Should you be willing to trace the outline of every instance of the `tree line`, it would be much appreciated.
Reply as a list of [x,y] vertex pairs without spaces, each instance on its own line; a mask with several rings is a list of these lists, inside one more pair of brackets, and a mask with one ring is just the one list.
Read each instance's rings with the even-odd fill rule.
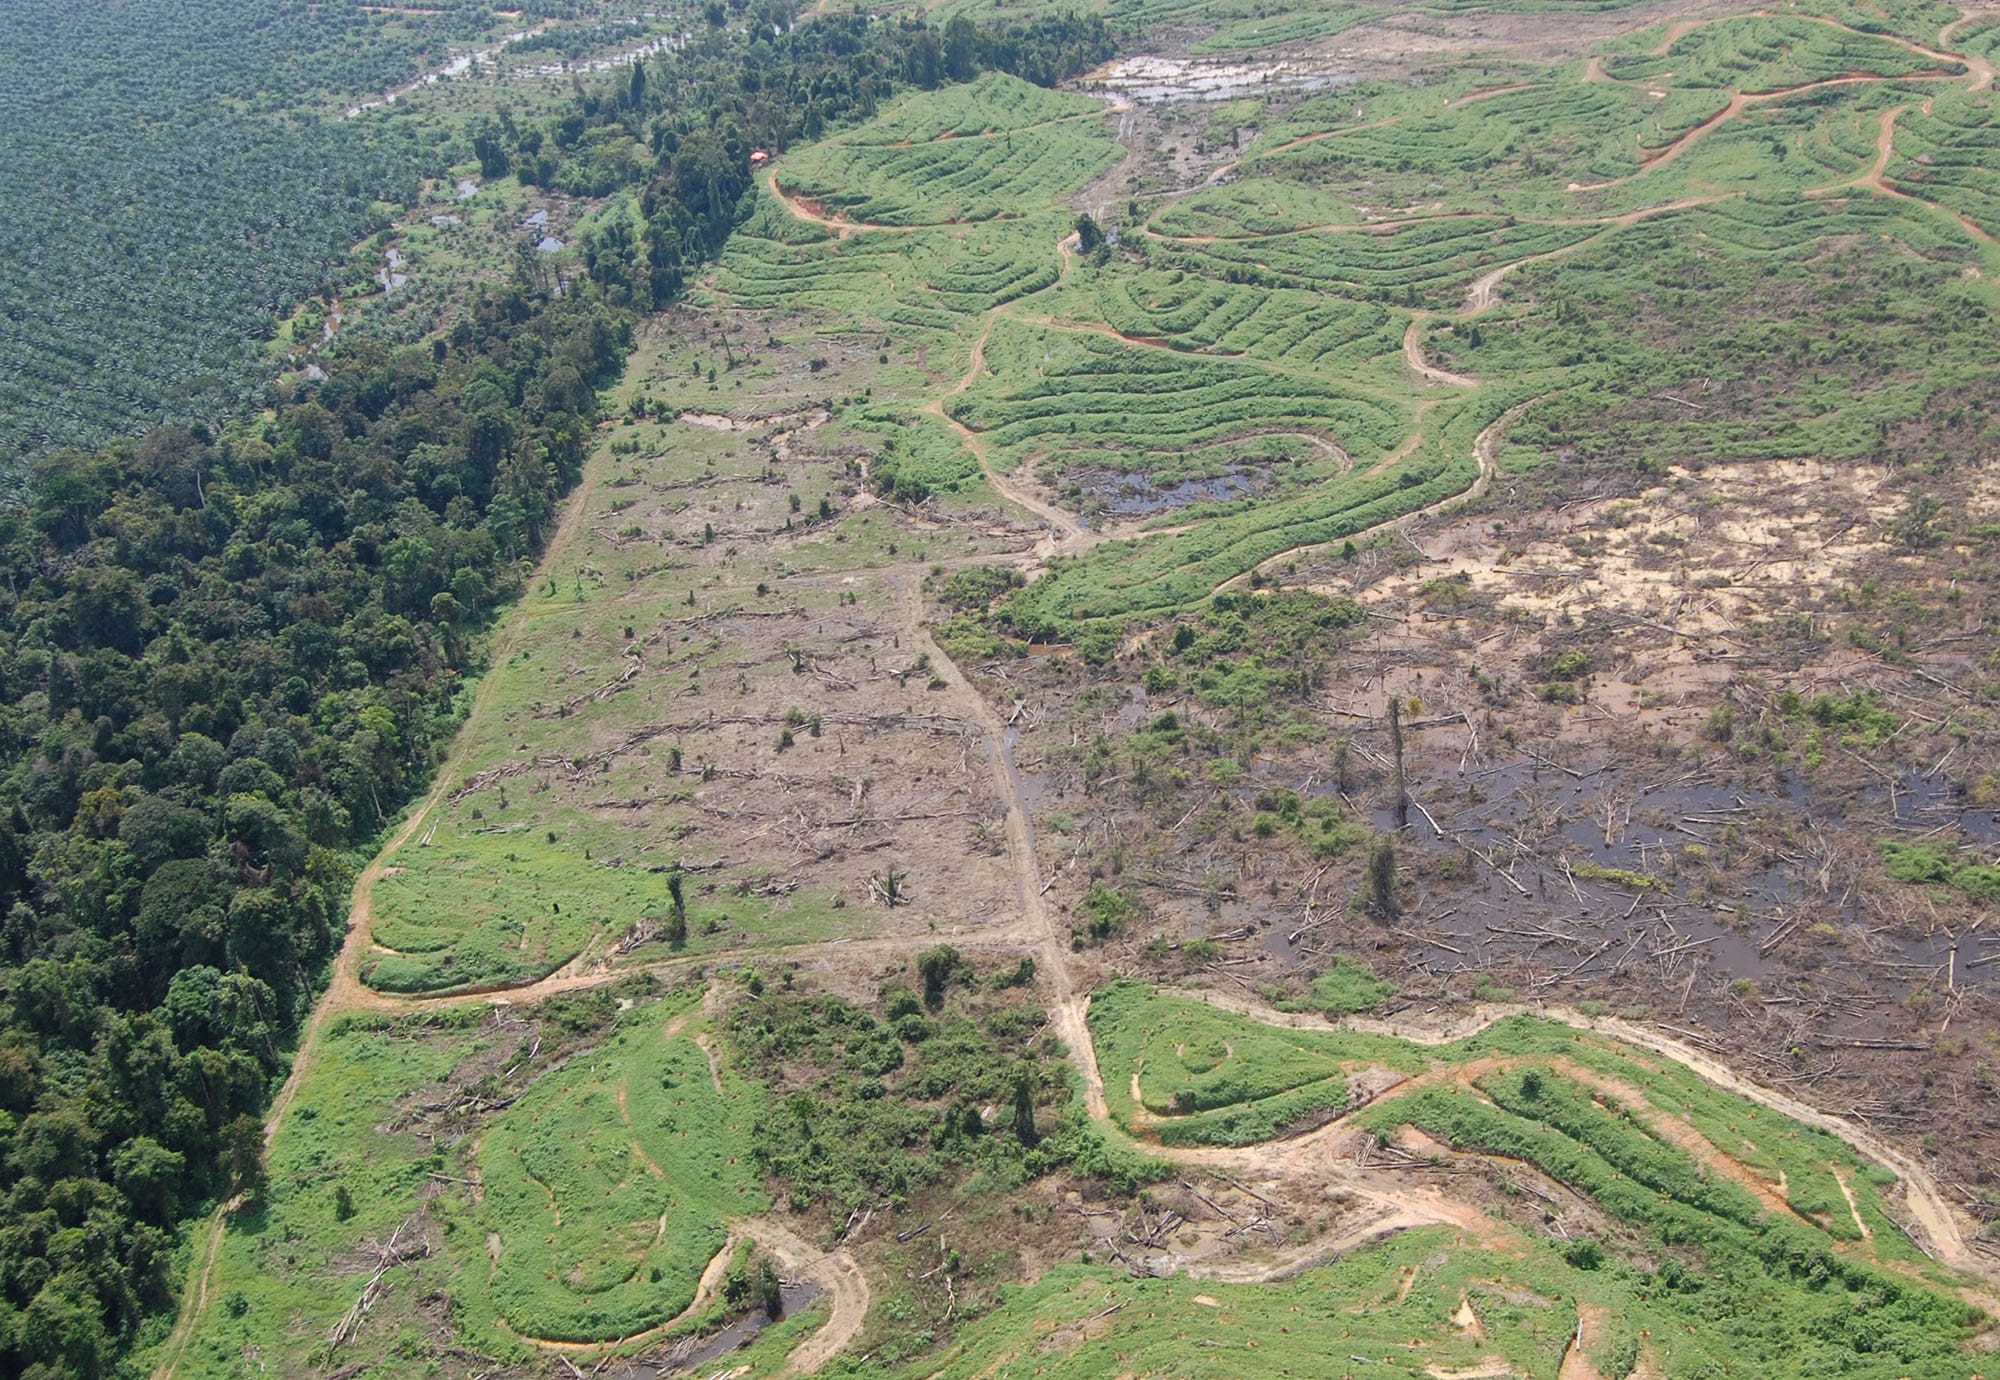
[[161,427],[141,439],[46,454],[0,519],[0,1197],[0,1376],[106,1375],[173,1300],[169,1256],[182,1223],[214,1202],[261,1190],[261,1117],[341,937],[352,867],[433,772],[454,729],[490,616],[516,593],[583,464],[604,387],[628,354],[634,312],[665,303],[738,222],[756,147],[776,150],[868,113],[898,87],[965,79],[991,66],[1053,80],[1110,52],[1101,23],[1065,18],[980,28],[844,18],[794,27],[789,6],[765,4],[713,25],[686,48],[577,94],[572,108],[526,128],[504,119],[474,132],[473,151],[489,172],[565,187],[603,175],[606,148],[637,149],[613,185],[634,191],[639,233],[588,245],[592,280],[556,295],[523,278],[461,304],[447,332],[404,348],[350,334],[323,357],[323,378],[274,390],[271,410],[255,420]]
[[486,177],[507,176],[581,196],[606,196],[627,189],[637,194],[629,215],[613,216],[579,243],[589,274],[615,303],[645,310],[673,299],[693,267],[715,256],[735,225],[753,180],[753,152],[777,153],[873,115],[883,101],[906,89],[930,89],[998,70],[1047,86],[1106,60],[1116,45],[1101,17],[1066,14],[979,26],[959,15],[940,28],[915,20],[881,20],[858,14],[793,24],[790,4],[765,0],[732,19],[712,5],[707,25],[681,49],[638,62],[581,92],[569,108],[537,122],[517,123],[506,110],[473,130],[473,145]]
[[352,859],[427,779],[453,727],[481,621],[514,593],[584,460],[600,386],[614,378],[629,348],[630,318],[590,295],[540,299],[516,287],[470,302],[446,337],[395,351],[361,340],[326,362],[327,377],[261,420],[218,436],[174,426],[94,452],[58,451],[33,468],[25,503],[0,515],[0,993],[0,1370],[17,1375],[100,1375],[149,1312],[169,1306],[168,1254],[181,1216],[220,1196],[258,1188],[262,1109],[341,932]]

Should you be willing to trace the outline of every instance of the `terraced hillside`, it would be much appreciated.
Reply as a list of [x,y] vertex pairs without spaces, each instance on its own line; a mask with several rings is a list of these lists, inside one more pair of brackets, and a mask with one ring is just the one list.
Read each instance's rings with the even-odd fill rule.
[[[1194,1269],[1186,1280],[1133,1282],[1072,1265],[1013,1295],[945,1357],[943,1374],[977,1374],[1032,1337],[1054,1374],[1093,1374],[1114,1363],[1193,1374],[1278,1374],[1330,1351],[1387,1374],[1819,1375],[1872,1351],[1860,1374],[1961,1374],[1961,1342],[1978,1311],[1949,1295],[1884,1208],[1881,1193],[1907,1187],[1843,1139],[1720,1091],[1673,1057],[1562,1023],[1514,1017],[1450,1042],[1420,1045],[1386,1033],[1296,1022],[1122,983],[1099,991],[1090,1012],[1111,1115],[1193,1174],[1303,1178],[1356,1204],[1342,1234],[1278,1252],[1268,1270],[1287,1282],[1251,1287],[1245,1261]],[[1549,1236],[1523,1236],[1502,1209],[1475,1207],[1469,1183],[1490,1173],[1501,1195],[1533,1200]],[[1190,1146],[1255,1144],[1315,1105],[1344,1115],[1278,1147],[1202,1150]],[[1634,1271],[1603,1263],[1637,1247],[1653,1264]],[[1415,1188],[1427,1169],[1450,1166],[1449,1189]],[[1357,1253],[1362,1242],[1387,1236],[1393,1244]]]
[[[965,450],[1015,491],[1067,496],[1048,519],[1067,561],[1008,606],[1017,627],[1039,636],[1186,606],[1272,558],[1354,534],[1470,489],[1500,435],[1483,430],[1527,402],[1554,409],[1571,390],[1628,389],[1657,362],[1591,351],[1514,348],[1491,368],[1436,365],[1425,356],[1435,319],[1463,324],[1495,309],[1517,269],[1567,288],[1581,264],[1645,262],[1659,242],[1709,245],[1727,263],[1840,246],[1850,234],[1888,235],[1918,259],[1956,272],[1984,260],[1976,175],[1958,172],[1968,116],[1928,112],[1985,107],[1985,63],[1819,18],[1747,18],[1640,31],[1597,58],[1498,89],[1469,73],[1422,90],[1363,87],[1306,101],[1204,185],[1161,200],[1113,253],[1070,249],[1059,203],[1111,159],[1090,118],[1054,98],[1022,98],[1004,122],[994,80],[935,108],[904,112],[782,164],[768,182],[781,205],[759,209],[716,284],[730,305],[812,307],[948,335],[972,366],[933,404],[961,428]],[[1225,501],[1154,519],[1153,552],[1093,547],[1124,531],[1090,495],[1174,488],[1196,476]],[[1908,119],[1911,138],[1938,142],[1916,174],[1943,200],[1923,200],[1899,182],[1893,132]],[[923,228],[986,221],[980,239]],[[1162,400],[1133,416],[1130,398]]]

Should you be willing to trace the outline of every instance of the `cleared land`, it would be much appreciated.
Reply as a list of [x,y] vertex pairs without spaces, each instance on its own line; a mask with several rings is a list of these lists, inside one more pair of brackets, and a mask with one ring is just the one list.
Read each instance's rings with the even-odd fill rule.
[[[703,1340],[754,1313],[731,1280],[771,1258],[817,1298],[725,1363],[745,1373],[1972,1376],[1994,1337],[1976,1152],[1911,1152],[1958,1078],[1970,1106],[1993,1050],[1990,958],[1969,926],[1991,870],[1968,847],[1878,858],[1918,775],[1994,771],[1988,690],[1975,664],[1929,659],[1921,619],[1979,637],[1987,582],[1976,538],[1888,462],[1960,496],[1967,523],[1994,511],[1980,469],[1993,272],[1978,133],[1992,112],[1984,48],[1898,8],[1877,34],[1852,15],[1641,18],[1593,62],[1450,62],[1421,82],[1253,98],[1216,134],[990,76],[778,160],[691,305],[652,323],[437,791],[363,882],[351,935],[271,1133],[271,1191],[197,1243],[189,1325],[158,1375],[721,1363]],[[1249,42],[1262,16],[1205,7],[1195,46]],[[1835,845],[1802,835],[1799,798],[1841,802]],[[1293,18],[1283,41],[1343,41],[1364,21]]]

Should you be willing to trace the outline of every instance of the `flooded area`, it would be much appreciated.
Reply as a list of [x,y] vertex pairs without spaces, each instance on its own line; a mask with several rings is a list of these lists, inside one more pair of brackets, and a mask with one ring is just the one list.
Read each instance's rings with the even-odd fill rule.
[[1156,104],[1178,101],[1224,101],[1282,91],[1315,91],[1352,85],[1358,77],[1322,59],[1303,58],[1256,62],[1141,55],[1110,61],[1079,79],[1081,89],[1098,91],[1141,103]]
[[[605,1366],[601,1364],[590,1373],[605,1375],[611,1380],[659,1380],[663,1377],[686,1374],[716,1363],[740,1350],[775,1321],[759,1309],[736,1317],[715,1332],[685,1336],[664,1348],[638,1358]],[[783,1283],[781,1318],[791,1316],[815,1304],[824,1292],[821,1285],[811,1280]]]
[[[462,53],[400,85],[345,108],[345,117],[352,119],[368,111],[390,106],[407,96],[430,86],[476,74],[478,69],[493,67],[511,48],[558,27],[559,21],[551,18],[529,28],[509,32],[486,47]],[[512,80],[544,80],[566,76],[596,74],[627,66],[646,58],[685,47],[690,37],[683,32],[648,39],[602,56],[583,59],[564,58],[513,66],[500,75]],[[664,17],[650,12],[629,19],[634,26]],[[470,195],[461,183],[461,197]]]
[[688,34],[674,34],[656,38],[611,54],[587,60],[559,60],[517,67],[506,73],[510,78],[524,80],[545,79],[574,74],[595,74],[629,66],[634,62],[669,51],[680,51],[689,41]]
[[1270,487],[1266,478],[1254,471],[1232,470],[1218,476],[1158,484],[1143,473],[1094,472],[1077,477],[1086,497],[1084,506],[1110,518],[1147,517],[1201,503],[1218,502],[1254,495]]
[[477,65],[491,63],[510,47],[553,27],[557,21],[548,20],[531,28],[511,32],[489,47],[461,54],[403,84],[346,108],[346,118],[354,118],[369,110],[385,107],[412,93],[429,86],[465,75]]

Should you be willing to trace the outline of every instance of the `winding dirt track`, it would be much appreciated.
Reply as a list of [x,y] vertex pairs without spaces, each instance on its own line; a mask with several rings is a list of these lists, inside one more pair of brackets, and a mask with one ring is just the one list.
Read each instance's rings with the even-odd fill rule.
[[1461,387],[1477,387],[1480,381],[1474,377],[1455,373],[1430,364],[1424,354],[1422,344],[1422,328],[1429,314],[1420,312],[1413,314],[1402,338],[1402,347],[1405,361],[1414,372],[1430,383]]
[[[1906,1202],[1927,1253],[1947,1266],[1985,1278],[1993,1277],[1989,1264],[1968,1246],[1953,1210],[1932,1176],[1910,1156],[1867,1129],[1743,1077],[1719,1058],[1656,1029],[1614,1017],[1594,1017],[1560,1005],[1480,1004],[1456,1021],[1441,1025],[1391,1019],[1348,1018],[1338,1023],[1340,1028],[1390,1036],[1430,1047],[1461,1040],[1523,1012],[1617,1040],[1670,1059],[1724,1090],[1840,1138],[1899,1177],[1904,1187]],[[1328,1029],[1324,1020],[1282,1013],[1262,1003],[1233,994],[1199,989],[1174,989],[1174,993],[1265,1024],[1300,1029]]]
[[[1859,189],[1893,199],[1912,203],[1951,217],[1973,238],[1987,244],[1996,243],[1995,237],[1962,212],[1914,195],[1890,183],[1885,176],[1894,156],[1894,136],[1897,119],[1913,107],[1905,103],[1883,112],[1878,125],[1875,161],[1869,170],[1845,182],[1807,190],[1804,195],[1814,198],[1828,197]],[[1926,100],[1919,106],[1926,115],[1931,113],[1934,101]],[[1984,80],[1990,81],[1992,73],[1990,66],[1984,74]]]
[[[1940,29],[1937,41],[1939,49],[1949,51],[1949,46],[1959,30],[1972,24],[2000,18],[2000,10],[1965,8],[1957,19],[1950,21]],[[1991,87],[1995,78],[1994,64],[1984,56],[1968,53],[1956,54],[1958,60],[1965,62],[1975,75],[1970,90],[1984,90]]]
[[[1003,497],[1043,519],[1051,530],[1051,551],[1058,546],[1068,550],[1081,549],[1102,540],[1101,534],[1087,533],[1069,513],[1045,500],[993,467],[983,437],[948,414],[946,406],[950,399],[962,395],[985,370],[985,350],[994,325],[1006,308],[1002,306],[989,309],[971,350],[966,372],[950,390],[922,406],[920,411],[944,421],[956,433],[976,459],[988,484]],[[1065,270],[1070,261],[1064,254]]]
[[[1815,197],[1835,194],[1855,188],[1863,188],[1880,194],[1899,197],[1903,194],[1885,185],[1883,177],[1894,154],[1894,134],[1896,122],[1911,106],[1906,102],[1883,112],[1879,120],[1875,146],[1875,160],[1869,169],[1850,180],[1831,187],[1811,190],[1806,194]],[[1927,100],[1924,104],[1927,111],[1930,104]]]
[[822,1252],[771,1217],[747,1219],[739,1225],[745,1235],[765,1246],[794,1276],[811,1277],[821,1284],[831,1309],[828,1321],[794,1348],[787,1359],[786,1371],[806,1375],[816,1372],[851,1343],[863,1324],[872,1299],[871,1289],[855,1258],[845,1250]]

